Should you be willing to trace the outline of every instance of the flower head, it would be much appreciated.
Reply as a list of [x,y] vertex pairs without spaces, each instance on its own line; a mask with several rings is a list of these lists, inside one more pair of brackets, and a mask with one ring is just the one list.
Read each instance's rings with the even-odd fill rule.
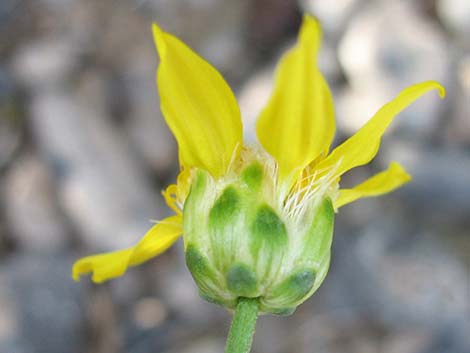
[[160,63],[157,73],[157,82],[163,114],[178,143],[181,171],[175,183],[163,192],[166,202],[176,213],[154,225],[136,246],[115,252],[90,256],[77,261],[73,268],[73,278],[78,279],[80,275],[91,272],[94,282],[101,282],[122,275],[128,267],[140,264],[162,253],[183,234],[187,264],[203,297],[228,307],[234,307],[239,297],[259,298],[261,312],[288,313],[314,293],[325,277],[329,266],[334,214],[337,209],[360,198],[379,195],[392,191],[412,179],[399,164],[394,162],[385,170],[351,189],[339,188],[341,176],[351,169],[369,163],[378,151],[382,135],[397,114],[426,92],[435,89],[444,97],[444,88],[436,82],[430,81],[410,86],[383,107],[355,134],[330,152],[335,130],[333,99],[328,86],[317,65],[317,55],[320,45],[321,33],[318,21],[305,15],[296,45],[284,55],[279,64],[273,94],[258,119],[256,130],[260,146],[245,146],[243,142],[240,112],[233,93],[218,72],[177,38],[154,25],[153,30]]

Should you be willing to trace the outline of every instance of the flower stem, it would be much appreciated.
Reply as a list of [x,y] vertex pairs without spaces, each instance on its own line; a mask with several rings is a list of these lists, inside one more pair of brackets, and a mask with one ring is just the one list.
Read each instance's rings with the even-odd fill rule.
[[228,337],[225,350],[225,353],[249,353],[251,348],[258,313],[259,303],[257,298],[240,298],[236,307],[233,318]]

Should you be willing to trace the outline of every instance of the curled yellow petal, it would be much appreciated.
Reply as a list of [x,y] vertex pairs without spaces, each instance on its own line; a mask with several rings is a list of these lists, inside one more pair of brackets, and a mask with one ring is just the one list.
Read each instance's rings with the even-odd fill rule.
[[165,32],[154,23],[153,32],[156,45],[160,58],[160,62],[157,73],[157,84],[160,96],[161,109],[166,121],[177,140],[180,149],[179,154],[183,165],[197,167],[207,170],[215,177],[221,176],[226,170],[236,150],[242,143],[242,126],[239,108],[233,93],[220,74],[208,63],[177,38]]
[[189,192],[191,183],[191,173],[189,168],[183,166],[183,168],[179,174],[177,178],[176,184],[172,184],[167,187],[162,193],[168,206],[178,215],[182,215],[183,205],[184,207],[184,202]]
[[138,265],[160,254],[169,248],[179,237],[182,233],[182,221],[181,216],[171,216],[154,225],[137,244],[136,246],[126,249],[113,252],[88,256],[76,261],[72,269],[72,276],[74,280],[79,280],[80,276],[91,272],[93,282],[100,283],[124,274],[128,267]]
[[331,154],[318,165],[318,169],[323,170],[327,170],[333,166],[337,166],[336,174],[339,176],[345,172],[355,167],[366,164],[372,160],[378,151],[382,135],[393,120],[396,115],[417,99],[429,91],[437,89],[441,98],[445,97],[445,90],[443,86],[434,81],[426,81],[409,87],[404,90],[394,99],[385,105],[356,133],[332,151]]
[[351,189],[341,189],[339,196],[334,203],[334,208],[336,209],[354,201],[360,198],[366,197],[377,196],[390,192],[410,181],[411,177],[404,169],[404,168],[397,163],[394,162],[390,164],[388,169],[377,174]]
[[162,196],[163,194],[166,204],[177,214],[182,214],[181,208],[179,207],[178,192],[178,188],[177,184],[171,184],[163,191],[162,192]]
[[284,55],[279,64],[273,93],[267,105],[261,113],[256,126],[258,139],[263,147],[268,152],[277,160],[281,179],[288,177],[294,170],[297,177],[301,170],[323,152],[327,153],[335,133],[334,111],[332,97],[327,84],[317,66],[317,54],[320,46],[321,36],[321,30],[317,21],[311,17],[306,15],[303,20],[296,46]]

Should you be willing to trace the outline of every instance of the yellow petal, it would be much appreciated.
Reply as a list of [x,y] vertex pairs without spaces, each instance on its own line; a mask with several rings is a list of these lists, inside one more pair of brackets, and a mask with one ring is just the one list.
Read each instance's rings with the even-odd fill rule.
[[72,276],[74,280],[79,280],[80,276],[92,272],[92,280],[96,283],[100,283],[113,278],[123,275],[129,266],[136,266],[160,254],[166,250],[178,239],[182,232],[182,221],[181,216],[171,216],[154,225],[139,242],[136,246],[126,249],[113,252],[88,256],[77,261],[74,265],[72,271]]
[[182,214],[182,210],[180,209],[178,201],[179,201],[177,196],[178,194],[178,188],[177,184],[170,184],[163,192],[162,190],[162,195],[163,195],[167,205],[177,214]]
[[327,170],[333,166],[338,165],[336,175],[340,176],[345,172],[353,168],[367,163],[372,160],[378,151],[382,135],[393,120],[396,115],[417,99],[429,91],[434,89],[438,90],[439,94],[442,99],[445,95],[445,90],[439,83],[432,81],[426,81],[409,87],[404,90],[394,99],[385,105],[355,134],[333,150],[331,154],[318,165],[318,170]]
[[298,176],[302,169],[323,152],[327,153],[333,138],[335,130],[334,111],[332,97],[327,84],[317,66],[317,53],[319,49],[321,38],[321,31],[318,22],[310,16],[304,16],[296,46],[284,55],[279,64],[273,93],[267,105],[261,113],[257,123],[257,135],[261,144],[278,162],[281,179],[286,178],[291,172],[296,171]]
[[191,173],[189,168],[183,167],[177,178],[177,183],[169,185],[162,193],[168,206],[178,215],[182,215],[182,213],[184,202],[189,192],[191,184]]
[[152,30],[160,58],[160,62],[157,74],[157,84],[160,96],[161,109],[164,116],[179,145],[181,161],[183,165],[198,167],[207,170],[215,177],[221,176],[226,170],[236,150],[242,143],[242,127],[239,108],[233,93],[220,74],[208,63],[177,38],[161,30],[155,23]]
[[397,163],[393,162],[386,171],[381,172],[368,179],[364,182],[356,186],[352,189],[341,189],[339,196],[334,203],[334,208],[336,209],[356,200],[365,197],[378,196],[390,192],[408,182],[411,180],[411,176]]

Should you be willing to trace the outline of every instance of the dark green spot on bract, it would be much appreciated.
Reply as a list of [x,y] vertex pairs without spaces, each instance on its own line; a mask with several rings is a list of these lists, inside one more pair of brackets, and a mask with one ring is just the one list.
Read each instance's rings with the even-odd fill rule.
[[232,186],[228,186],[219,197],[216,201],[213,207],[210,212],[209,219],[212,226],[219,227],[224,226],[228,222],[239,212],[240,197],[236,189]]
[[274,237],[282,237],[286,236],[286,231],[284,223],[280,219],[272,208],[267,205],[262,205],[258,210],[252,227],[252,231],[256,236],[273,238]]
[[310,291],[314,284],[315,278],[316,277],[314,272],[310,270],[305,270],[290,276],[287,281],[286,284],[289,286],[292,293],[297,293],[301,298],[305,295]]
[[263,168],[257,161],[242,171],[241,176],[241,180],[251,189],[257,190],[260,186],[262,182],[263,176]]
[[206,257],[202,255],[194,245],[191,244],[187,246],[185,253],[186,262],[187,266],[197,285],[201,293],[206,297],[212,297],[212,290],[217,282],[217,277],[214,270],[210,265]]
[[196,247],[192,245],[188,245],[185,253],[186,263],[188,268],[195,278],[196,277],[206,276],[209,274],[210,270],[208,265],[207,260],[196,248]]
[[313,286],[316,278],[314,270],[301,270],[291,275],[279,285],[275,288],[269,296],[284,303],[286,305],[290,305],[295,306],[297,302],[301,300],[309,293]]
[[261,249],[264,245],[270,251],[275,251],[279,248],[287,245],[287,233],[285,225],[272,208],[267,205],[262,205],[258,209],[254,220],[251,227],[252,238],[251,245],[251,250],[254,257]]
[[227,286],[230,291],[234,294],[240,296],[248,297],[252,297],[256,295],[257,285],[257,281],[255,273],[247,266],[243,264],[234,264],[228,272],[226,277],[227,281]]

